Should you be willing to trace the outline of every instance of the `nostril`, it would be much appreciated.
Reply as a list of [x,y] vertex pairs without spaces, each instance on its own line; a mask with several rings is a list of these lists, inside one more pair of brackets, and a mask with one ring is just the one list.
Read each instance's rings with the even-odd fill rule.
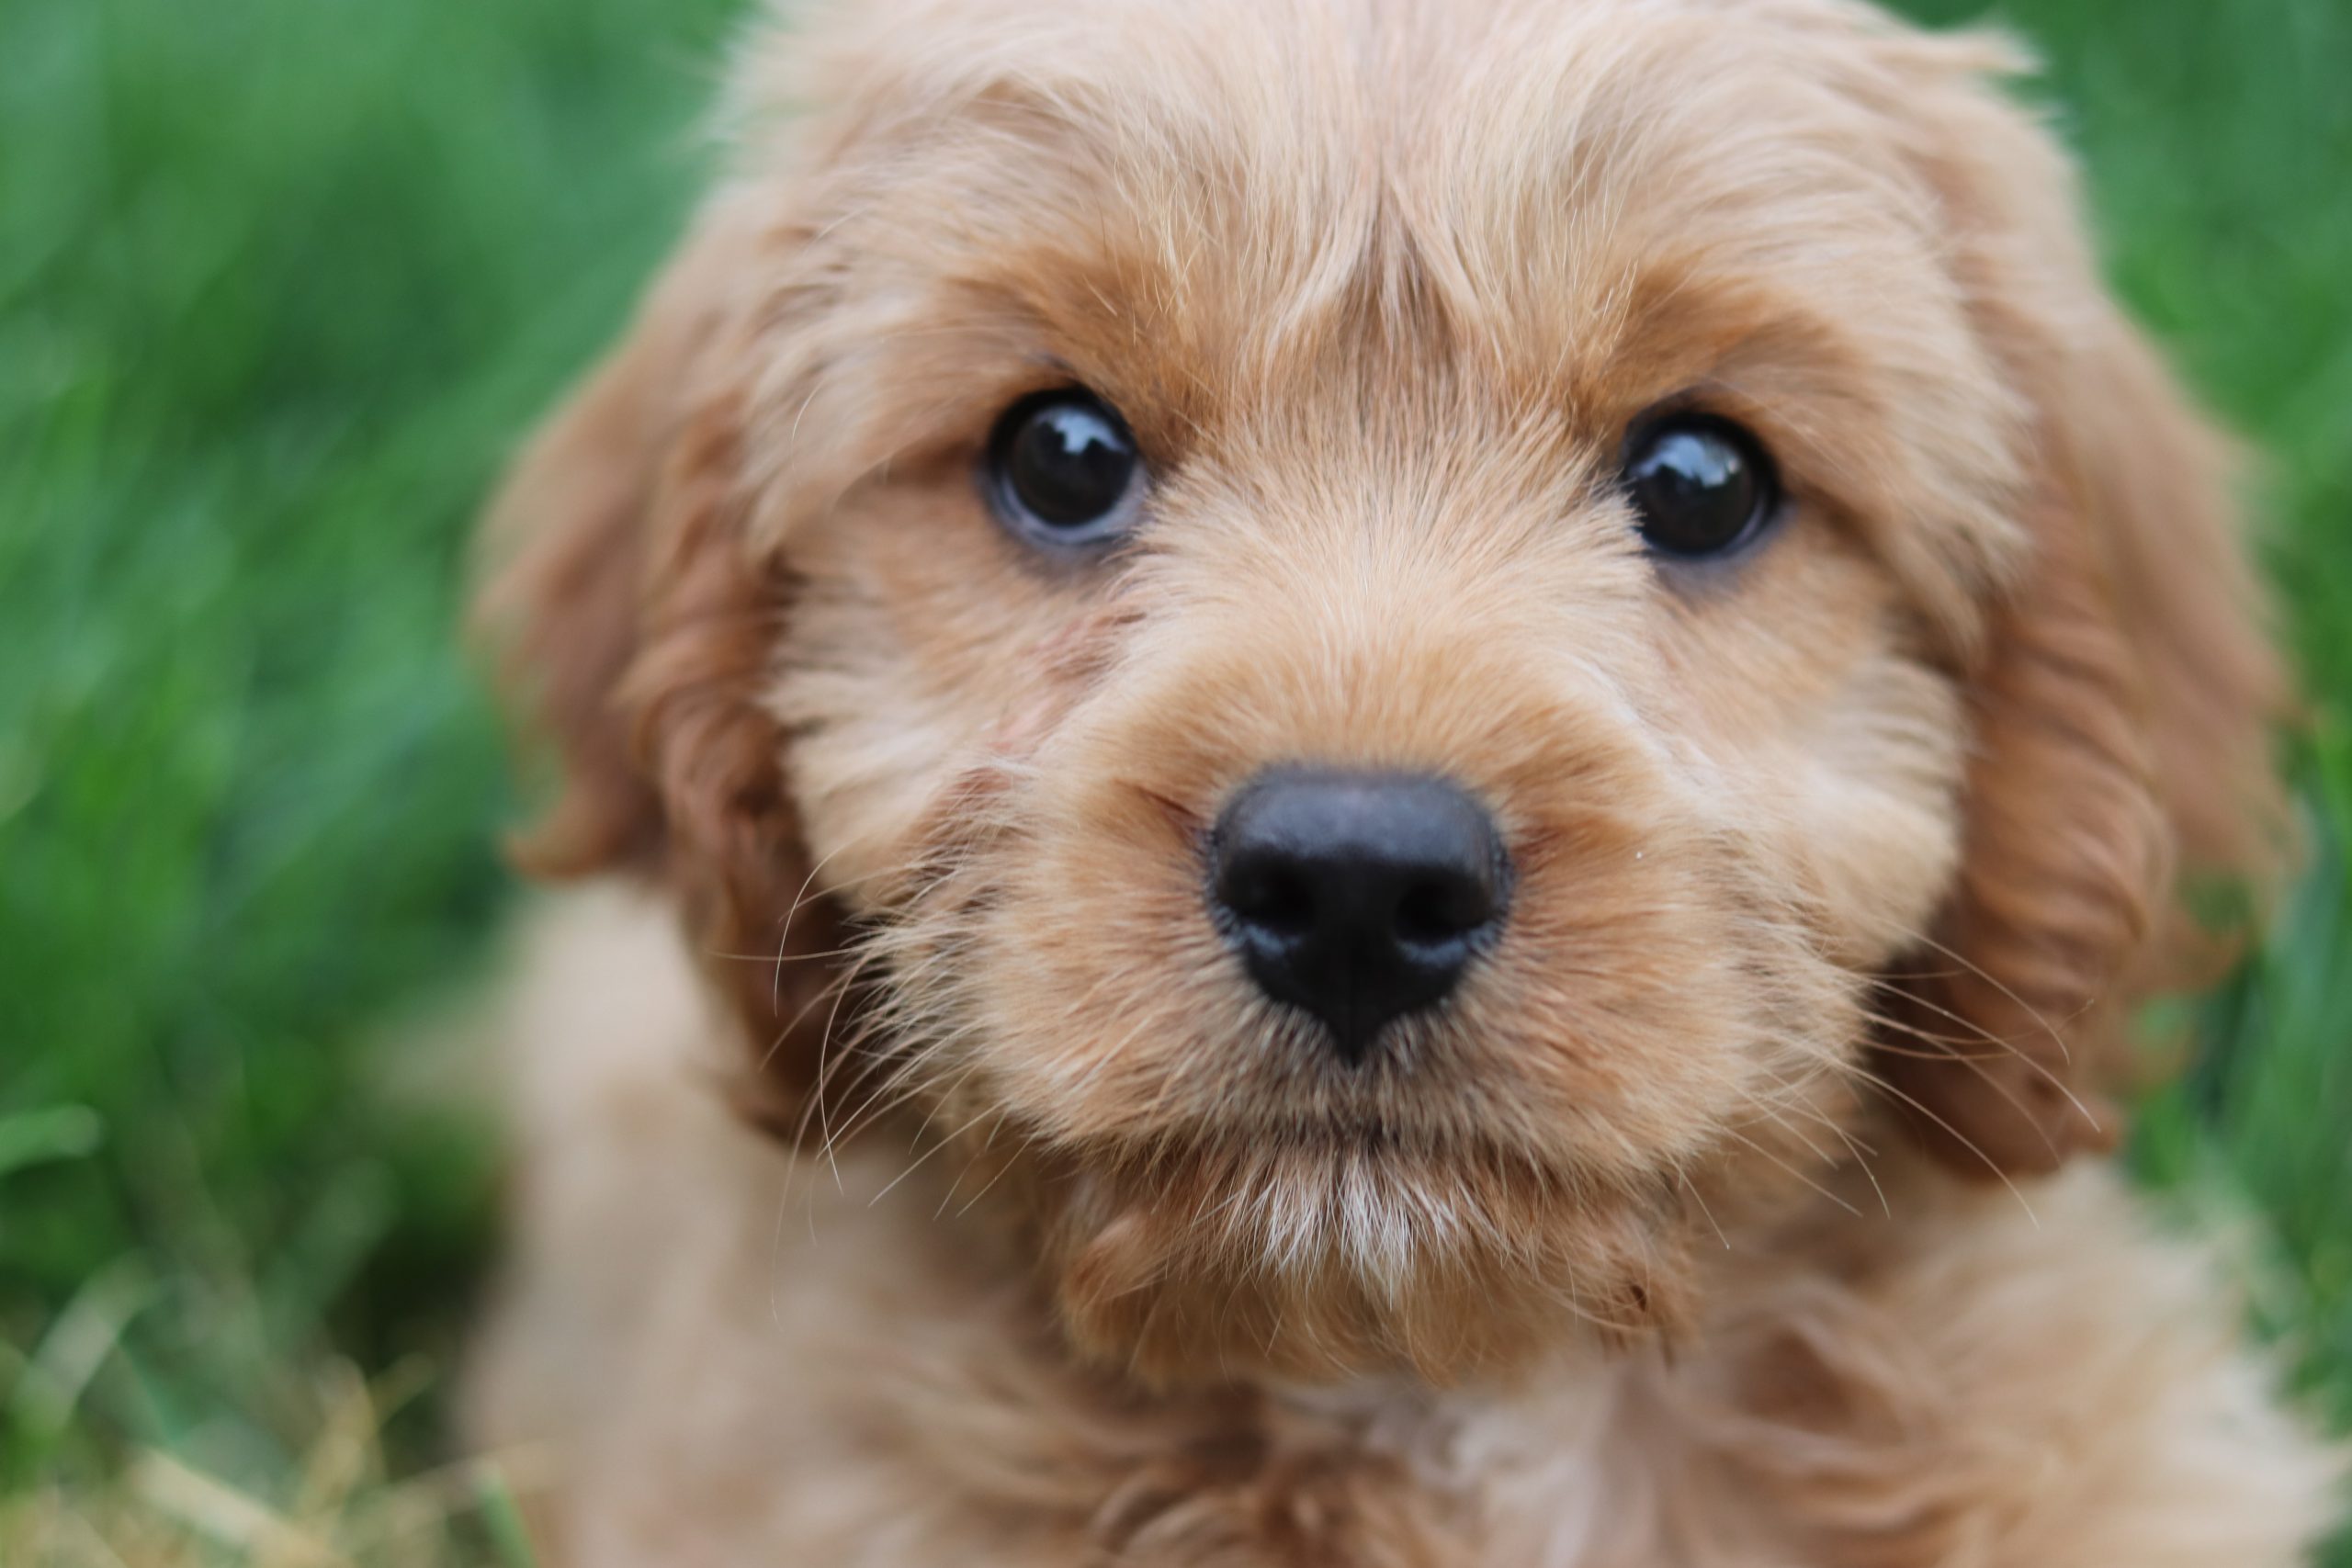
[[1488,922],[1493,914],[1493,900],[1487,886],[1479,879],[1463,875],[1442,874],[1417,879],[1403,891],[1393,916],[1397,937],[1413,946],[1439,946],[1468,936]]
[[1279,857],[1241,856],[1230,861],[1217,888],[1219,899],[1237,919],[1273,936],[1288,938],[1303,936],[1310,932],[1317,919],[1317,902],[1312,879],[1305,868]]

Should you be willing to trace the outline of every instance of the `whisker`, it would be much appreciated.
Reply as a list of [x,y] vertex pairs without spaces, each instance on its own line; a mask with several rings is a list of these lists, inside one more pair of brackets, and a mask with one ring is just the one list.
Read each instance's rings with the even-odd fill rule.
[[1761,1156],[1838,1207],[1858,1218],[1862,1217],[1860,1212],[1850,1203],[1784,1161],[1763,1145],[1735,1128],[1725,1127],[1724,1134],[1736,1139]]
[[1687,1170],[1678,1168],[1677,1172],[1678,1179],[1698,1207],[1726,1252],[1733,1250],[1730,1242],[1690,1177]]
[[901,1171],[870,1198],[866,1206],[870,1208],[878,1203],[941,1150],[956,1143],[961,1136],[994,1112],[989,1110],[982,1110],[954,1133],[942,1137],[931,1149],[921,1153]]
[[[2041,1122],[2016,1092],[1990,1073],[1983,1064],[2006,1058],[1953,1052],[1908,1050],[1891,1046],[1880,1042],[1873,1048],[1889,1055],[1932,1063],[1951,1063],[1966,1066],[2013,1111],[2032,1131],[2054,1158],[2061,1155],[2056,1143]],[[2052,1078],[2054,1086],[2094,1129],[2099,1125],[2096,1118],[2064,1085]]]
[[2022,1010],[2057,1045],[2063,1060],[2072,1060],[2067,1046],[2058,1030],[2035,1008],[2026,1001],[2006,984],[1962,954],[1923,932],[1909,932],[1912,940],[1956,964],[1968,973],[1982,980]]
[[[1988,1046],[2000,1046],[2039,1074],[2051,1084],[2051,1089],[2055,1089],[2080,1115],[2095,1128],[2098,1125],[2098,1117],[2093,1117],[2090,1107],[2078,1099],[2066,1081],[2051,1070],[2046,1063],[2038,1063],[2024,1048],[2014,1042],[2010,1042],[1979,1025],[1941,1006],[1937,1006],[1924,997],[1912,997],[1909,992],[1894,992],[1905,999],[1946,1018],[1965,1027],[1972,1027],[1978,1032]],[[1872,1010],[1872,1013],[1864,1013],[1875,1022],[1883,1022],[1893,1030],[1902,1030],[1917,1039],[1927,1039],[1927,1042],[1940,1042],[1940,1038],[1917,1027],[1883,1016]],[[2018,1105],[2018,1112],[2028,1115],[2023,1105],[2018,1105],[2015,1099],[2004,1090],[2004,1097],[2013,1105]],[[1978,1077],[1982,1077],[1997,1090],[2003,1087],[1998,1084],[1992,1084],[1992,1077],[1982,1069],[1978,1069]],[[1974,1060],[1964,1055],[1960,1055],[1954,1050],[1954,1060]],[[2061,1051],[2065,1051],[2065,1047],[2061,1043]],[[2040,1126],[2039,1121],[2033,1126]],[[2072,1060],[2072,1058],[2063,1058],[2063,1060]]]
[[784,959],[788,944],[792,924],[806,902],[810,889],[824,866],[861,840],[853,838],[812,863],[780,923],[775,972],[772,980],[771,1010],[780,1010]]
[[1882,1091],[1896,1097],[1958,1141],[1982,1162],[2001,1182],[2018,1202],[2037,1229],[2041,1227],[2038,1215],[2007,1172],[1980,1147],[1942,1117],[1880,1076],[1858,1066],[1855,1072]]

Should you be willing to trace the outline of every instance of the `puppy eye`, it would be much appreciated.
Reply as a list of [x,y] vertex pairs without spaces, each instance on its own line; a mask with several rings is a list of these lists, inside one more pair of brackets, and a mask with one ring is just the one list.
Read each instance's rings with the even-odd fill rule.
[[1121,416],[1106,403],[1083,389],[1063,389],[1030,396],[1013,404],[1000,419],[989,441],[984,483],[991,506],[1007,527],[1024,540],[1049,548],[1082,548],[1112,543],[1132,525],[1144,491],[1144,468],[1133,436]]
[[1777,489],[1770,459],[1753,434],[1736,423],[1709,415],[1672,415],[1637,428],[1628,439],[1622,479],[1637,513],[1643,540],[1658,554],[1685,558],[1721,555],[1747,542],[1764,527],[1775,510]]

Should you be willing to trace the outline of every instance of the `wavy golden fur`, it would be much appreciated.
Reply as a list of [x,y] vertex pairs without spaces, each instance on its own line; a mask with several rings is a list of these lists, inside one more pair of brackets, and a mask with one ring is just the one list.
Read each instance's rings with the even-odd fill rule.
[[[1923,36],[1841,0],[866,0],[745,46],[725,175],[626,343],[524,456],[492,522],[484,613],[565,786],[523,852],[541,874],[627,877],[542,921],[515,1007],[525,1146],[515,1272],[473,1390],[484,1434],[564,1439],[544,1517],[579,1562],[1918,1568],[2288,1564],[2325,1521],[2336,1462],[2276,1404],[2196,1250],[2154,1235],[2099,1160],[2114,1140],[2132,1004],[2193,979],[2202,942],[2175,896],[2189,876],[2261,882],[2281,840],[2267,743],[2284,700],[2234,535],[2225,451],[2098,286],[2063,157],[1997,85],[2020,62],[1997,38]],[[1518,868],[1510,927],[1444,1007],[1405,1019],[1374,1063],[1345,1072],[1250,985],[1202,910],[1200,833],[1253,773],[1291,762],[1415,767],[1454,778],[1492,807]],[[992,522],[971,476],[995,417],[1023,394],[1075,380],[1124,410],[1156,477],[1143,531],[1101,565],[1046,563]],[[1612,473],[1628,423],[1661,405],[1737,417],[1777,456],[1788,521],[1738,561],[1667,567],[1642,553]]]

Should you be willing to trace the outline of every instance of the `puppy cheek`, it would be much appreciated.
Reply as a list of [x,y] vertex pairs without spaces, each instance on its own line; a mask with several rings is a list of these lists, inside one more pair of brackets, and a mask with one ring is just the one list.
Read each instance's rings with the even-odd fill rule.
[[1779,876],[1808,904],[1826,956],[1848,971],[1877,971],[1917,942],[1951,887],[1961,856],[1960,799],[1965,763],[1966,721],[1961,699],[1948,681],[1918,664],[1888,657],[1860,671],[1821,721],[1775,744],[1774,755],[1740,763],[1749,778],[1774,781],[1759,793],[1763,810],[1777,819],[1755,836],[1781,864]]
[[1072,616],[997,659],[986,680],[958,677],[935,656],[903,643],[893,617],[870,607],[860,595],[842,594],[839,603],[813,606],[799,616],[780,654],[766,705],[796,740],[786,764],[820,887],[865,913],[878,912],[915,863],[972,837],[968,818],[984,804],[974,795],[1002,787],[1005,772],[1024,766],[1064,720],[1076,698],[1107,659],[1123,621],[1114,610]]

